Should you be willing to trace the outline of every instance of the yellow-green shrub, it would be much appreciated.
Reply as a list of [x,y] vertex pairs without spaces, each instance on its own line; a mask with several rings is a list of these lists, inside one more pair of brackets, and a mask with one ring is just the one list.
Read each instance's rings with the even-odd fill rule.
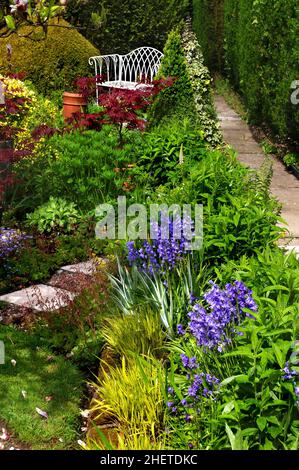
[[[47,94],[53,90],[62,89],[68,89],[72,86],[73,82],[76,77],[90,75],[93,71],[87,62],[90,56],[98,55],[99,51],[75,29],[67,28],[68,23],[61,19],[57,28],[57,20],[53,20],[49,25],[48,32],[46,39],[35,41],[28,38],[22,38],[15,34],[7,38],[0,40],[0,70],[7,70],[8,66],[6,48],[7,44],[11,44],[12,48],[12,58],[11,60],[13,72],[19,71],[26,72],[28,77],[35,85],[38,91]],[[26,26],[21,29],[17,34],[26,35],[31,31],[30,27]],[[37,29],[34,33],[36,38],[40,33]]]
[[0,81],[4,84],[5,96],[6,100],[10,99],[14,101],[19,100],[18,107],[18,111],[13,113],[7,111],[4,118],[0,122],[0,130],[6,128],[6,126],[11,126],[17,128],[21,126],[24,119],[30,111],[34,106],[36,101],[36,97],[34,92],[27,87],[22,81],[17,79],[4,76],[0,74]]
[[[91,411],[96,424],[110,416],[119,434],[119,448],[130,448],[141,449],[140,443],[151,444],[151,448],[160,448],[163,443],[162,431],[164,420],[164,405],[165,373],[161,362],[152,358],[143,358],[137,355],[128,360],[123,359],[121,367],[106,366],[96,384],[94,384],[96,394]],[[95,443],[89,442],[89,448],[95,448]],[[97,446],[101,447],[100,438]]]
[[18,113],[7,113],[5,119],[0,121],[0,132],[9,126],[15,129],[14,138],[14,145],[17,150],[22,150],[24,144],[31,139],[31,132],[38,126],[42,124],[53,126],[56,124],[60,117],[60,112],[56,105],[48,99],[36,93],[31,86],[18,79],[0,75],[0,80],[4,83],[5,89],[5,94],[8,98],[16,100],[20,99],[24,99],[24,103],[20,105]]
[[135,311],[133,315],[125,315],[115,316],[107,320],[105,324],[102,328],[102,334],[108,346],[115,353],[128,358],[132,352],[144,355],[152,355],[156,357],[161,356],[165,340],[165,333],[161,327],[161,323],[160,316],[149,309],[143,308],[139,311]]

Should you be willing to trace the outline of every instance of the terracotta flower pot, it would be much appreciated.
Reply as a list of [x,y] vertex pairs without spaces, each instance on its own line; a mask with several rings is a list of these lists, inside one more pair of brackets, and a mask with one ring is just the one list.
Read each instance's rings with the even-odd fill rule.
[[75,113],[84,112],[87,103],[85,99],[82,94],[78,93],[64,92],[63,95],[63,115],[65,120],[67,121],[67,119],[71,118]]

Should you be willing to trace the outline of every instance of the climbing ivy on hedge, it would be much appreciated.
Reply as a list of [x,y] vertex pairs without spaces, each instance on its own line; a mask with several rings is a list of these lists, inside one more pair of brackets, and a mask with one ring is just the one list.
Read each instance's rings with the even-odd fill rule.
[[218,145],[223,141],[219,129],[216,118],[216,114],[213,105],[211,91],[211,77],[208,69],[205,65],[201,48],[194,33],[186,27],[182,33],[182,45],[187,65],[187,72],[191,86],[198,124],[204,132],[205,140],[214,146]]
[[[78,0],[69,0],[68,5],[68,19],[77,26],[83,27],[83,33],[88,38],[104,53],[126,53],[135,48],[145,45],[155,47],[159,49],[163,48],[169,31],[177,25],[186,15],[189,4],[189,0],[170,0],[162,2],[159,0],[135,1],[137,0],[111,0],[107,1],[91,0],[85,0],[84,3]],[[98,12],[103,18],[103,24],[97,29],[93,28],[90,21],[90,17],[93,12]]]
[[[292,82],[299,79],[299,0],[193,0],[194,25],[200,41],[204,46],[209,65],[218,64],[218,69],[227,74],[235,86],[243,94],[249,113],[249,118],[254,122],[259,124],[265,122],[277,133],[283,137],[291,137],[298,140],[299,106],[291,103]],[[207,29],[203,27],[207,17],[210,23],[211,13],[214,17],[214,24]],[[208,50],[205,45],[209,41],[217,46]],[[214,7],[211,12],[211,3]],[[222,59],[216,58],[220,55]]]

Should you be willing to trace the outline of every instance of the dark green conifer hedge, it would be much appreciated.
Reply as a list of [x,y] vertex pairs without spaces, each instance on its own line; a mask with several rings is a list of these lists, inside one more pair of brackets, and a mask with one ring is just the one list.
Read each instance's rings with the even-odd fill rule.
[[225,73],[244,97],[251,121],[258,123],[266,122],[274,131],[283,137],[291,137],[298,140],[299,134],[299,105],[291,103],[291,96],[294,91],[291,87],[294,81],[299,80],[299,0],[193,0],[193,20],[195,30],[202,45],[208,65]]
[[[68,5],[68,20],[76,26],[81,27],[80,31],[100,49],[104,53],[126,53],[135,48],[142,46],[151,46],[162,50],[165,44],[169,31],[175,27],[186,15],[190,3],[189,0],[167,0],[163,2],[160,0],[112,0],[107,1],[99,0],[69,0]],[[97,29],[93,27],[90,20],[92,14],[98,13],[102,21]]]

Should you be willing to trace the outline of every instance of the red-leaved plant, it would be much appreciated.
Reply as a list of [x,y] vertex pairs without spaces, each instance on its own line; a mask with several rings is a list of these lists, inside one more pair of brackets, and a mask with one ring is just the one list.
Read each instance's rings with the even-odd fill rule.
[[74,83],[75,87],[75,90],[79,93],[81,93],[87,103],[91,98],[94,97],[96,89],[97,84],[103,82],[104,78],[104,76],[100,75],[98,75],[94,77],[80,77],[76,79]]
[[79,128],[87,128],[96,130],[100,130],[103,124],[111,124],[117,126],[119,137],[119,145],[123,146],[123,130],[125,126],[130,129],[137,129],[143,131],[146,126],[146,121],[142,115],[151,104],[154,98],[164,89],[173,85],[174,79],[170,77],[166,79],[155,80],[150,87],[146,87],[132,90],[126,89],[118,89],[114,88],[107,93],[101,94],[99,98],[99,104],[103,109],[97,113],[90,114],[78,113],[70,120],[70,123]]

